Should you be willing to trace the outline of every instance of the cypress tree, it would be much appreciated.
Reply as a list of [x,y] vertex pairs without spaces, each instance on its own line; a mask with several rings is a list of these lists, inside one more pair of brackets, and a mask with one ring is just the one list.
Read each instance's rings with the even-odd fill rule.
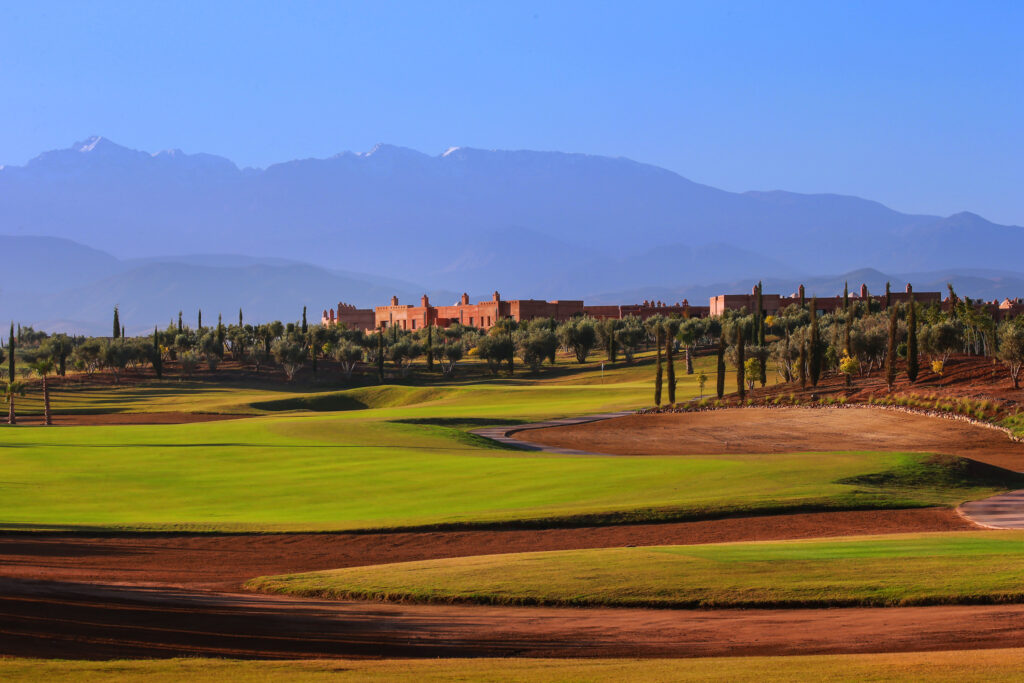
[[239,328],[243,328],[243,313],[241,308],[239,309],[239,313],[238,322]]
[[844,311],[849,311],[849,300],[848,281],[844,281],[843,303],[843,307]]
[[764,319],[762,288],[763,284],[759,281],[756,292],[756,306],[757,312],[755,324],[756,324],[756,343],[761,346],[764,346],[765,342]]
[[306,334],[308,329],[307,324],[307,307],[303,306],[302,316],[301,329],[302,334]]
[[202,325],[202,313],[200,308],[198,311],[198,330],[201,331],[203,326]]
[[792,382],[792,372],[789,363],[791,359],[790,352],[791,354],[791,341],[788,323],[785,326],[785,337],[784,354],[787,362],[783,365],[784,379],[786,383]]
[[665,346],[667,370],[668,398],[669,404],[675,404],[675,399],[676,380],[675,376],[673,352],[674,338],[670,333],[671,329],[666,329],[665,340]]
[[118,306],[115,305],[114,309],[113,320],[113,338],[118,339],[121,335],[121,327],[119,319],[119,313]]
[[889,311],[889,323],[888,340],[886,360],[886,381],[890,392],[892,391],[896,378],[896,373],[895,358],[896,354],[897,322],[896,310],[891,308]]
[[433,326],[429,321],[427,325],[426,346],[426,363],[428,371],[433,369],[434,361],[432,339],[432,330]]
[[154,327],[153,340],[153,366],[157,379],[162,379],[162,358],[160,350],[158,327]]
[[737,383],[737,390],[740,400],[745,399],[745,343],[746,341],[742,323],[736,322],[736,329],[737,363],[736,373]]
[[183,311],[179,310],[178,321],[178,331],[179,333],[183,332],[183,325],[182,312]]
[[844,350],[846,355],[852,357],[851,346],[852,311],[847,310],[845,315],[844,332]]
[[716,390],[718,399],[722,399],[724,395],[726,363],[725,365],[725,352],[726,348],[725,331],[723,330],[719,337],[719,343],[717,351],[716,382]]
[[[218,352],[218,357],[223,358],[224,352],[224,346],[226,331],[222,322],[222,316],[219,312],[218,316],[217,331],[216,337],[217,337]],[[314,369],[315,367],[315,357],[314,359]]]
[[[758,287],[757,303],[758,313],[758,335],[757,344],[763,350],[765,346],[765,328],[763,302],[763,284],[759,280]],[[766,385],[767,377],[767,363],[761,361],[758,380],[762,388]]]
[[810,378],[812,386],[816,387],[819,381],[822,367],[822,355],[817,313],[816,310],[816,297],[812,297],[810,316]]
[[887,281],[886,285],[885,294],[884,306],[887,311],[890,307],[892,302],[891,287],[890,282]]
[[125,329],[123,325],[120,332],[121,337],[122,339],[125,335]]
[[384,327],[382,323],[378,331],[377,359],[376,357],[378,377],[379,383],[383,383],[384,379]]
[[807,343],[802,341],[798,358],[798,372],[801,389],[806,389],[807,377],[806,367],[807,365]]
[[907,367],[906,369],[908,378],[911,383],[915,383],[919,373],[919,359],[916,314],[916,306],[912,289],[908,284],[909,302],[909,306],[907,319],[908,331],[907,354]]
[[[10,331],[8,349],[8,379],[11,386],[15,382],[15,378],[16,364],[15,359],[16,345],[14,324],[12,321]],[[15,406],[13,386],[10,387],[11,393],[8,394],[8,402],[9,406],[8,413],[8,424],[12,425],[16,424]]]
[[14,381],[15,377],[15,357],[16,343],[15,338],[14,323],[12,322],[10,328],[8,350],[8,377],[9,381]]
[[655,395],[654,397],[655,405],[660,407],[662,392],[663,373],[662,356],[662,348],[661,341],[662,330],[660,324],[655,331],[656,360]]
[[870,293],[865,284],[864,288],[863,309],[863,315],[866,316],[870,315],[871,311],[870,308],[870,304],[871,300]]

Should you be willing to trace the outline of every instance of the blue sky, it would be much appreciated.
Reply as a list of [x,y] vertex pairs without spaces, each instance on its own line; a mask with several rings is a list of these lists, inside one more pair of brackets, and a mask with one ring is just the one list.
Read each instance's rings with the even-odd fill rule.
[[381,140],[438,154],[450,146],[576,151],[628,157],[671,169],[696,181],[732,190],[765,189],[856,194],[905,211],[946,214],[969,209],[998,222],[1024,224],[1024,132],[1022,111],[1024,2],[489,2],[52,2],[34,1],[0,3],[0,164],[20,164],[38,153],[99,133],[127,146],[153,151],[171,147],[222,154],[242,165],[262,166],[289,159],[368,149]]

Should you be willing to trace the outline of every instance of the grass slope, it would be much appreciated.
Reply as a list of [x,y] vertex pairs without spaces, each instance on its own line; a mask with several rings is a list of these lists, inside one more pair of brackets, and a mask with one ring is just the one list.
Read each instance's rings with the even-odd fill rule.
[[254,579],[246,585],[251,589],[319,597],[503,604],[673,607],[677,608],[879,606],[1016,602],[1024,601],[1024,531],[970,532],[880,536],[825,540],[600,549],[483,556],[382,565]]
[[[492,380],[439,387],[384,386],[314,394],[277,394],[287,412],[237,420],[189,424],[3,428],[0,444],[0,529],[133,529],[177,531],[340,530],[504,524],[537,525],[697,518],[742,512],[948,505],[1006,490],[1012,478],[868,477],[923,468],[920,455],[851,453],[685,457],[639,457],[563,456],[507,450],[465,432],[470,428],[643,406],[649,401],[649,368],[618,367],[602,385],[599,368],[537,379]],[[266,404],[267,391],[177,384],[155,388],[104,389],[94,403],[108,409],[119,399],[123,410],[211,409],[253,410],[252,404]],[[697,393],[694,376],[680,375],[680,398]],[[367,408],[318,413],[325,407],[343,408],[353,401]]]
[[734,657],[678,659],[494,659],[247,661],[208,659],[131,660],[123,661],[54,661],[19,659],[0,659],[0,677],[7,681],[146,681],[150,683],[189,681],[358,681],[411,681],[433,683],[467,681],[532,683],[539,681],[618,682],[701,681],[768,682],[802,680],[829,681],[921,681],[927,683],[960,683],[965,680],[1018,681],[1024,662],[1024,649],[995,649],[988,650],[770,657]]

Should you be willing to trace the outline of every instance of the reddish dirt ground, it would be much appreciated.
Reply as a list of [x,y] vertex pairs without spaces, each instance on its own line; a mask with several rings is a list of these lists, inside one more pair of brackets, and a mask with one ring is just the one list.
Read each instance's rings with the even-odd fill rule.
[[[906,650],[960,646],[995,647],[1024,636],[1024,628],[1000,623],[1009,613],[1024,615],[1024,608],[951,608],[961,616],[956,628],[947,624],[948,611],[914,608],[913,617],[901,610],[684,611],[453,607],[329,602],[228,592],[255,575],[476,554],[590,547],[776,539],[905,531],[932,531],[973,528],[946,508],[798,514],[671,524],[541,530],[377,534],[159,535],[64,536],[12,534],[0,538],[0,655],[77,658],[215,656],[247,658],[457,656],[645,656]],[[974,624],[984,635],[960,633]]]
[[[919,379],[913,383],[908,382],[904,361],[897,362],[897,377],[892,394],[938,395],[944,397],[969,397],[975,399],[990,399],[1012,409],[1024,402],[1024,389],[1013,389],[1007,366],[990,358],[958,354],[951,357],[946,364],[942,376],[931,372],[931,359],[921,358]],[[844,395],[854,400],[863,400],[872,395],[881,396],[889,394],[884,369],[874,368],[870,375],[855,375],[852,386],[847,388],[844,375],[825,374],[817,386],[801,390],[797,382],[783,383],[755,389],[751,394],[754,398],[793,394],[805,398],[815,395]],[[734,375],[729,372],[726,385],[729,392],[736,390]]]
[[788,539],[864,534],[977,529],[948,508],[928,508],[907,510],[826,512],[724,519],[679,523],[534,530],[433,532],[378,534],[152,535],[132,534],[100,536],[33,534],[0,535],[0,577],[58,581],[113,583],[235,591],[246,580],[254,576],[384,563],[498,553],[640,545],[687,544],[753,540]]
[[508,608],[332,602],[266,596],[31,582],[0,579],[0,655],[89,659],[191,656],[254,658],[520,656],[539,657],[771,655],[965,649],[1018,646],[1024,639],[1024,605],[795,610],[676,610]]
[[[150,412],[144,413],[73,414],[61,415],[56,414],[52,416],[53,426],[86,425],[143,425],[180,424],[235,419],[249,417],[249,415],[236,414],[171,412]],[[43,415],[27,415],[17,417],[17,425],[36,426],[43,425]]]
[[599,453],[630,455],[693,455],[858,450],[935,452],[962,456],[1014,470],[1024,470],[1024,443],[1011,441],[1000,431],[956,421],[875,408],[747,408],[685,413],[642,414],[577,425],[527,430],[513,434],[516,438],[534,443]]

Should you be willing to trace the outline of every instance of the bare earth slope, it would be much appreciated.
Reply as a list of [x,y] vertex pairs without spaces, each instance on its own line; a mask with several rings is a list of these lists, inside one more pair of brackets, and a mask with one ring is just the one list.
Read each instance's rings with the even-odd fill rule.
[[908,451],[931,452],[962,456],[1017,471],[1024,470],[1024,443],[1011,441],[1002,432],[962,422],[875,408],[824,409],[820,408],[745,408],[688,413],[641,414],[597,422],[515,432],[514,437],[530,442],[591,452],[627,455],[688,455],[778,453],[825,451]]

